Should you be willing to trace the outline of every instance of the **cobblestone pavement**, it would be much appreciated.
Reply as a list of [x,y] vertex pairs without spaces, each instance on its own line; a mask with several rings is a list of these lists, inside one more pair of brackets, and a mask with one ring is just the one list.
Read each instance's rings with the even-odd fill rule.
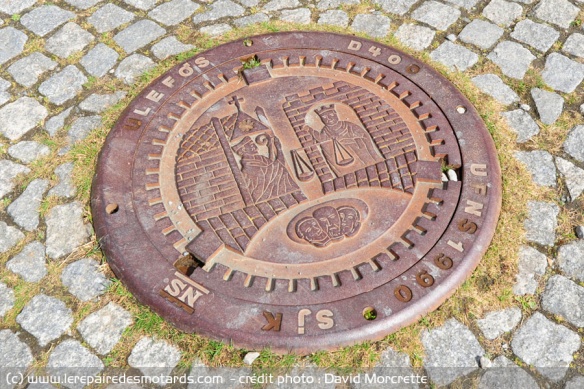
[[[534,312],[518,306],[488,313],[466,325],[453,318],[421,334],[423,370],[435,384],[446,385],[473,376],[472,384],[482,388],[509,387],[584,387],[583,366],[575,366],[583,352],[584,302],[584,227],[575,225],[573,239],[559,241],[555,232],[565,212],[582,213],[584,182],[584,35],[583,0],[375,0],[361,5],[358,0],[168,0],[70,0],[50,2],[39,0],[0,0],[0,276],[0,338],[0,367],[13,366],[20,372],[34,365],[60,375],[65,367],[96,374],[107,368],[112,350],[138,319],[113,301],[96,308],[113,281],[88,249],[94,241],[87,205],[80,202],[73,180],[82,152],[74,146],[94,133],[106,119],[102,112],[126,98],[126,91],[104,90],[108,82],[130,84],[165,59],[193,49],[185,30],[218,36],[237,28],[276,20],[301,24],[331,25],[377,37],[392,35],[411,50],[427,52],[430,58],[457,72],[466,72],[480,90],[502,104],[502,115],[517,134],[516,157],[532,175],[535,184],[555,189],[556,201],[530,201],[525,219],[526,240],[518,252],[518,271],[512,292],[537,306]],[[183,351],[179,345],[146,336],[130,346],[126,364],[147,375],[154,366],[169,374],[177,365]],[[567,111],[573,122],[559,145],[532,142],[543,127],[554,126]],[[410,372],[413,355],[404,355],[401,350],[386,349],[378,363]],[[488,354],[484,348],[493,341],[501,344],[500,354]],[[478,61],[486,62],[484,73],[475,70]],[[258,355],[248,354],[245,361],[251,364]],[[194,367],[206,369],[199,361],[191,361]],[[541,80],[535,88],[528,78]],[[63,160],[57,165],[47,162],[53,159]],[[15,386],[1,381],[0,388]]]

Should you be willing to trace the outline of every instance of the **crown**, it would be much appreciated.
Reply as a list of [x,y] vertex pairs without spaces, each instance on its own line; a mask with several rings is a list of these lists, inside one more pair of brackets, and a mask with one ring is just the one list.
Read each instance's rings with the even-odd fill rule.
[[315,109],[315,112],[319,115],[329,111],[335,111],[334,104],[329,104],[331,105],[324,105],[319,108]]

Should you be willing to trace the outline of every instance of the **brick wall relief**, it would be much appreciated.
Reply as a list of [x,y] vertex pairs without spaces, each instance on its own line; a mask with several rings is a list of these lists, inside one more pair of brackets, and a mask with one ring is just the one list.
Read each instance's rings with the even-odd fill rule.
[[[261,106],[247,102],[241,96],[233,95],[224,98],[220,115],[208,118],[206,124],[194,126],[185,135],[177,157],[177,184],[181,198],[188,213],[205,233],[196,239],[209,239],[209,233],[230,247],[243,253],[253,237],[267,222],[282,212],[308,200],[299,183],[319,179],[320,195],[360,187],[382,187],[411,194],[415,184],[415,164],[417,160],[413,138],[404,122],[389,105],[371,92],[343,81],[338,81],[301,92],[286,96],[270,109],[282,108],[291,128],[278,131],[290,134],[281,138],[275,135],[270,118]],[[298,141],[293,148],[283,147],[282,142],[289,142],[296,137]],[[291,164],[287,163],[284,152],[289,152]]]
[[206,233],[212,232],[224,243],[236,250],[244,252],[250,240],[262,225],[280,213],[307,199],[293,179],[284,157],[280,140],[274,134],[268,119],[260,106],[256,107],[255,115],[244,112],[241,106],[242,98],[234,96],[228,102],[233,108],[233,113],[226,116],[213,118],[205,125],[191,128],[185,136],[178,153],[176,173],[179,192],[184,205],[191,216]]
[[366,90],[339,80],[328,86],[315,88],[305,92],[287,96],[283,108],[302,147],[292,151],[295,171],[298,179],[304,181],[317,177],[321,182],[324,193],[362,186],[380,186],[412,193],[415,182],[415,164],[417,160],[413,138],[404,122],[388,104],[377,96]]

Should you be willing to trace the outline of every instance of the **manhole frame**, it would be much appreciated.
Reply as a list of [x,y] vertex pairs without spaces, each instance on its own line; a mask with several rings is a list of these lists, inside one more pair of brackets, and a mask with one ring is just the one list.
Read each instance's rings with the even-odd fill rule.
[[[398,50],[363,38],[319,32],[288,32],[260,35],[227,43],[197,55],[176,66],[151,83],[131,102],[109,134],[100,155],[97,172],[93,182],[91,199],[95,230],[112,270],[140,301],[183,330],[190,332],[196,331],[210,337],[233,343],[238,346],[253,349],[271,346],[273,351],[282,353],[291,352],[302,354],[324,349],[329,350],[367,340],[377,340],[419,319],[422,315],[435,309],[451,296],[473,271],[488,248],[495,230],[501,206],[501,173],[494,144],[484,124],[473,106],[452,83],[424,63]],[[305,338],[296,342],[290,336],[280,342],[272,338],[265,342],[265,334],[258,330],[258,336],[240,337],[228,331],[218,331],[210,325],[194,328],[177,318],[176,311],[177,307],[170,304],[161,305],[159,290],[163,280],[156,281],[148,274],[137,275],[127,268],[126,259],[128,251],[140,250],[135,239],[123,239],[126,243],[116,244],[109,238],[110,233],[119,237],[118,232],[128,227],[128,218],[136,217],[123,211],[133,202],[129,193],[118,193],[114,202],[111,195],[115,189],[110,188],[109,181],[119,179],[118,173],[111,170],[104,161],[123,144],[114,140],[131,129],[144,116],[135,112],[143,113],[149,108],[154,109],[156,101],[150,93],[164,83],[170,74],[178,81],[181,67],[186,63],[193,63],[204,57],[212,62],[215,57],[228,59],[250,57],[271,49],[274,39],[279,44],[286,44],[298,48],[302,41],[335,43],[335,51],[365,58],[395,70],[425,91],[447,116],[455,131],[464,127],[477,129],[477,136],[483,141],[488,160],[490,182],[487,213],[471,249],[447,278],[433,289],[431,299],[424,297],[389,317],[366,321],[363,326],[344,331],[340,340],[339,333],[334,333]],[[380,58],[371,51],[367,51],[367,46],[383,49],[386,53]],[[137,219],[131,231],[142,228]],[[106,186],[110,192],[105,198],[102,191]],[[441,93],[429,93],[429,89],[440,89]],[[148,279],[148,288],[144,290],[143,280]],[[112,223],[111,215],[116,215],[120,218]],[[137,259],[131,259],[128,264],[138,264]],[[206,289],[206,285],[199,289],[203,294]],[[254,43],[250,46],[244,44],[250,40]],[[109,214],[105,208],[111,204]],[[227,54],[237,52],[237,57]],[[379,310],[374,304],[370,304],[372,308]],[[316,337],[318,347],[313,346]],[[177,270],[169,268],[168,273]],[[204,71],[209,73],[212,67]],[[123,223],[118,220],[125,218]],[[280,46],[277,50],[285,49]]]

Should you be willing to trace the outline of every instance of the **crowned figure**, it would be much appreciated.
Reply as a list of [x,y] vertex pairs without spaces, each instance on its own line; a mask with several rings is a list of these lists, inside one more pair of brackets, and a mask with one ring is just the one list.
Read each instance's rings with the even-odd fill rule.
[[374,164],[383,160],[369,133],[360,125],[347,121],[340,120],[334,104],[329,104],[316,109],[315,112],[323,122],[324,126],[319,132],[309,127],[308,130],[320,146],[327,161],[335,173],[339,176]]

